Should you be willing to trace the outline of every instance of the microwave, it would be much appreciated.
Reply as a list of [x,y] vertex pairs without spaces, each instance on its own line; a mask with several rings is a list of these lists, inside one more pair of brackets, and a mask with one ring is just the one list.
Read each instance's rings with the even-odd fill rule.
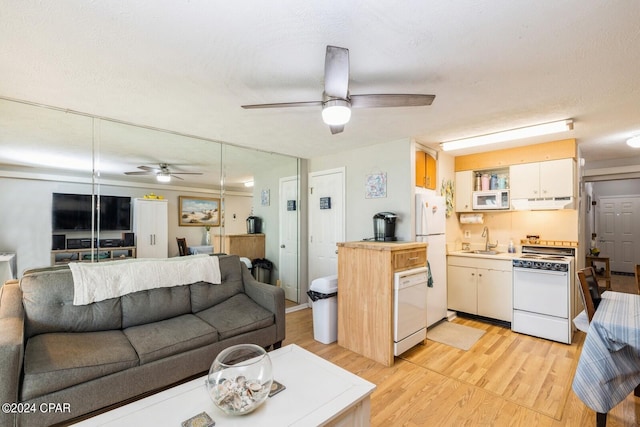
[[497,190],[476,191],[472,192],[472,206],[474,210],[487,210],[510,209],[510,203],[509,190],[501,189]]

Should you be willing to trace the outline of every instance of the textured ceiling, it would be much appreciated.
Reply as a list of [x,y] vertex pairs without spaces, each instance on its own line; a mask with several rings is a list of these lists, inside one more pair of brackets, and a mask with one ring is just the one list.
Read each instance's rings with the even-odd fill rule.
[[[449,140],[572,117],[576,127],[556,138],[576,137],[587,163],[640,156],[624,145],[625,138],[640,133],[640,24],[640,2],[595,0],[535,1],[512,0],[372,1],[293,0],[277,1],[133,0],[128,2],[69,0],[63,2],[25,0],[1,3],[0,12],[0,96],[34,102],[284,154],[308,158],[402,138],[415,138],[426,146]],[[319,108],[243,110],[241,104],[321,100],[325,47],[329,44],[350,48],[351,93],[424,93],[437,95],[431,107],[355,110],[344,132],[333,136],[322,122]]]

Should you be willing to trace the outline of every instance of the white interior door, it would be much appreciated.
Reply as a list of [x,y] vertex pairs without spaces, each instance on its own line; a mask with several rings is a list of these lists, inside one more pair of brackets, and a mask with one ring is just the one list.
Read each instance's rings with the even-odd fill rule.
[[309,283],[319,277],[337,274],[337,248],[336,243],[345,239],[345,173],[344,168],[325,171],[309,173]]
[[282,287],[285,293],[285,298],[298,303],[298,264],[297,260],[298,248],[298,211],[299,207],[298,188],[298,180],[296,176],[281,178],[279,184],[279,190],[280,194],[279,199],[280,242],[279,257],[279,276]]
[[611,198],[600,198],[599,219],[596,231],[598,238],[598,246],[601,251],[601,256],[610,258],[610,267],[612,271],[633,273],[635,264],[640,262],[639,240],[640,236],[638,221],[634,221],[640,213],[640,197],[611,197]]

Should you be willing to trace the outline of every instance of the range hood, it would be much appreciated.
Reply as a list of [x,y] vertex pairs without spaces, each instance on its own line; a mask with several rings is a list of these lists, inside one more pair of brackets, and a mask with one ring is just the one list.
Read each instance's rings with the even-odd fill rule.
[[555,198],[546,198],[512,199],[511,201],[512,209],[517,210],[551,210],[574,209],[574,197],[557,197]]

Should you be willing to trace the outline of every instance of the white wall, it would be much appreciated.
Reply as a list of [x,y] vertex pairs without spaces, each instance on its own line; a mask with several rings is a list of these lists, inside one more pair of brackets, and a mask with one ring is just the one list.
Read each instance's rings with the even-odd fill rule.
[[[51,196],[52,192],[91,194],[92,186],[86,183],[41,179],[23,179],[2,177],[0,185],[0,252],[17,252],[17,268],[19,276],[26,269],[50,265],[50,256],[52,236],[51,217]],[[199,192],[178,187],[153,185],[148,188],[107,185],[100,185],[100,193],[106,195],[141,197],[151,192],[163,196],[168,200],[169,218],[169,256],[178,256],[178,250],[175,237],[186,237],[188,245],[198,245],[202,243],[204,227],[178,227],[178,195],[210,197],[220,197],[216,194]],[[250,213],[252,194],[227,194],[225,207],[227,218],[236,213],[237,220],[228,219],[226,233],[246,233],[245,219]],[[121,238],[121,232],[102,232],[99,238]],[[91,237],[89,232],[67,233],[67,237]],[[212,234],[218,230],[212,228]]]
[[[355,241],[373,237],[373,217],[377,212],[390,211],[399,215],[396,225],[396,235],[399,240],[412,240],[412,230],[413,216],[411,211],[414,183],[412,161],[412,155],[413,146],[409,138],[375,145],[316,158],[309,159],[309,172],[316,172],[341,167],[345,167],[346,207],[346,241]],[[368,200],[365,196],[365,182],[368,175],[382,172],[387,173],[387,197]]]

